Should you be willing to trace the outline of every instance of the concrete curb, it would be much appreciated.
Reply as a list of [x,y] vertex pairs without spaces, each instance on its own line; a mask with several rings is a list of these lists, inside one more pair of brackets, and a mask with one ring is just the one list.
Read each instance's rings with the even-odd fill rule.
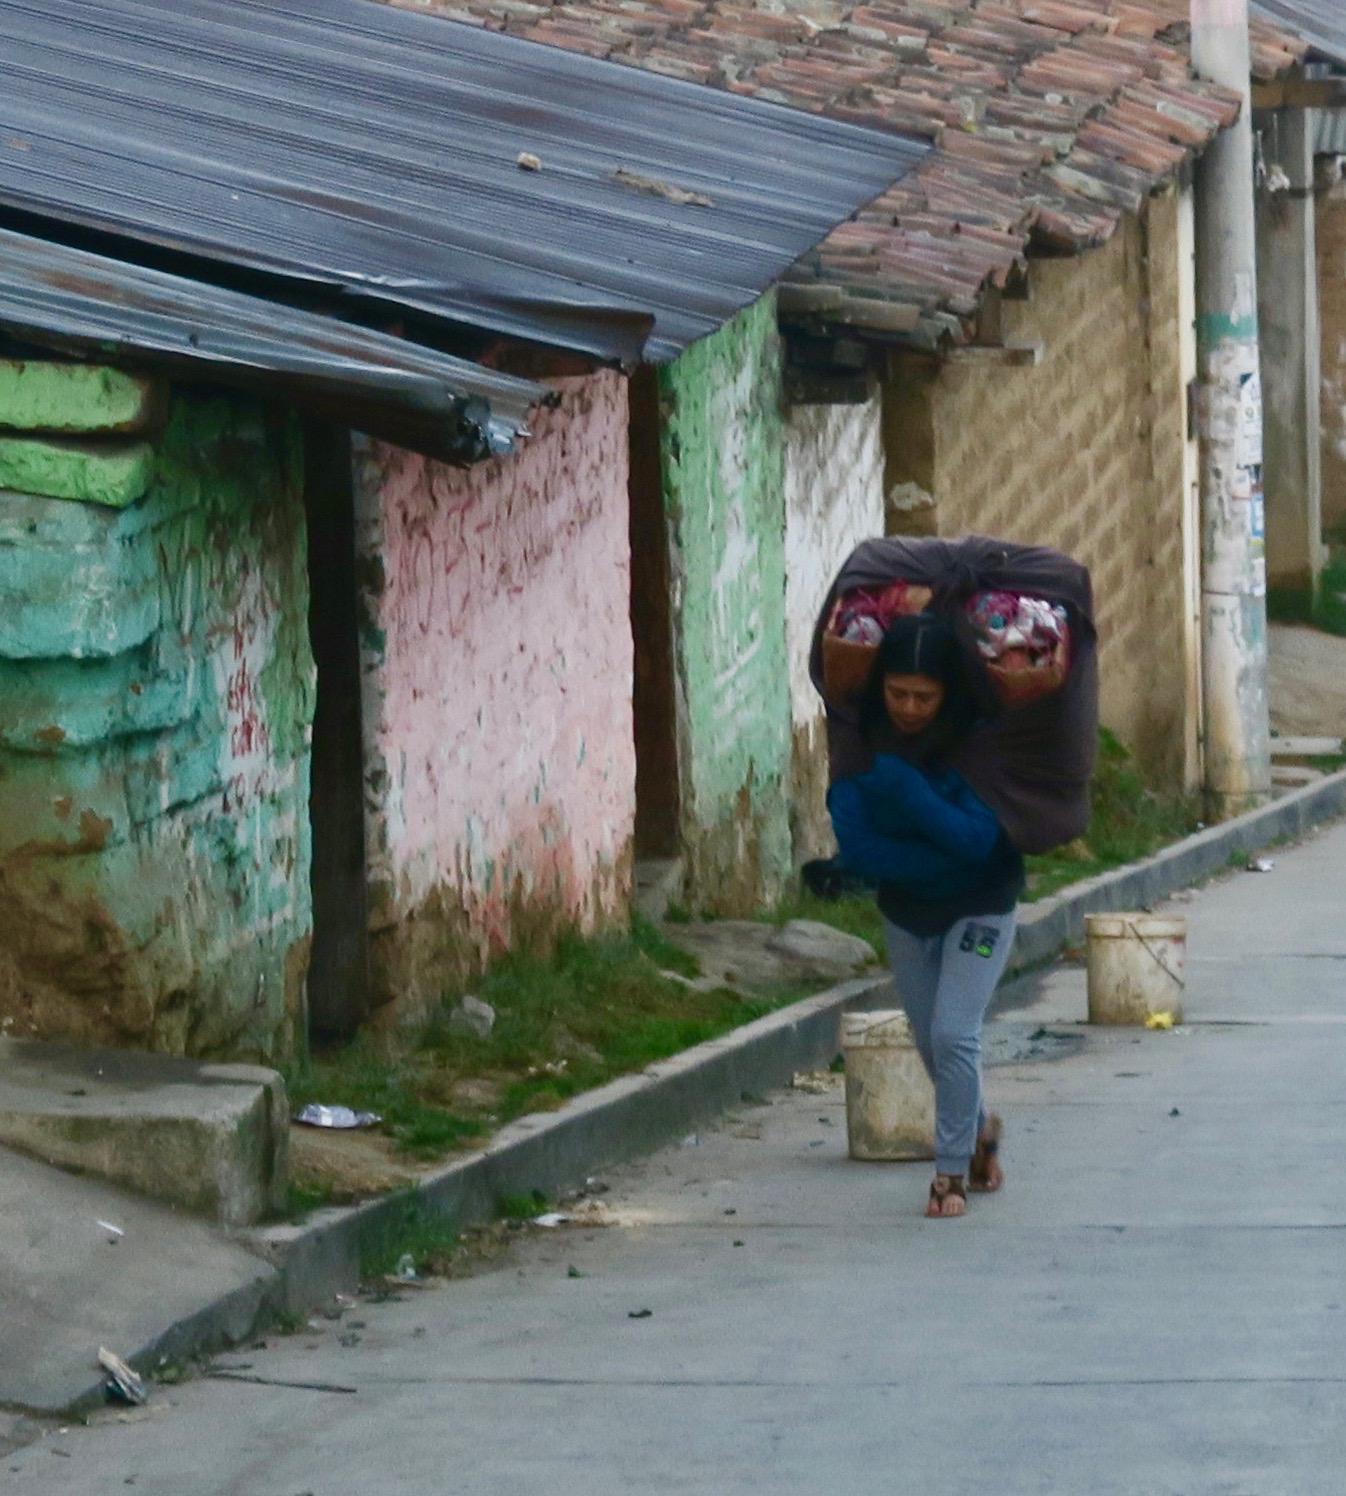
[[[239,1240],[273,1266],[275,1272],[245,1294],[233,1293],[173,1326],[132,1359],[139,1369],[151,1370],[160,1356],[181,1357],[203,1353],[242,1338],[268,1316],[301,1314],[358,1283],[361,1251],[394,1233],[411,1207],[467,1225],[491,1218],[501,1196],[540,1190],[551,1197],[577,1186],[596,1171],[649,1153],[752,1094],[787,1084],[795,1072],[828,1064],[839,1051],[840,1016],[848,1008],[881,1006],[892,994],[887,977],[875,975],[847,982],[665,1061],[576,1098],[556,1112],[525,1117],[502,1129],[486,1149],[437,1169],[412,1190],[355,1206],[318,1211],[301,1225],[276,1226],[239,1234]],[[1200,833],[1143,861],[1080,883],[1023,911],[1009,970],[1020,972],[1048,961],[1065,945],[1082,938],[1086,913],[1145,906],[1226,869],[1231,861],[1302,834],[1314,826],[1346,815],[1345,769],[1260,809]]]
[[1319,782],[1283,796],[1271,804],[1205,830],[1137,863],[1082,881],[1021,911],[1010,972],[1018,972],[1048,962],[1066,945],[1079,942],[1084,937],[1086,914],[1145,907],[1227,869],[1232,859],[1242,858],[1279,842],[1295,839],[1317,825],[1346,815],[1346,770],[1341,770]]
[[579,1185],[595,1171],[647,1154],[752,1094],[787,1084],[795,1072],[828,1064],[838,1053],[841,1014],[848,1008],[878,1005],[891,989],[886,973],[851,980],[648,1068],[577,1097],[555,1112],[525,1116],[501,1129],[485,1149],[431,1172],[412,1190],[350,1207],[319,1210],[301,1225],[265,1228],[244,1234],[240,1239],[278,1267],[279,1308],[295,1314],[358,1282],[361,1251],[395,1230],[413,1200],[422,1210],[465,1225],[492,1219],[500,1197],[539,1191],[551,1197]]

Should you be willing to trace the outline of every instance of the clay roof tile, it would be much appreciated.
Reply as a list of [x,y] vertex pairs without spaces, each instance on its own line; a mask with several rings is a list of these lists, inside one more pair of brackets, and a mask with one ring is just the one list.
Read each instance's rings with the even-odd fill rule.
[[[863,326],[865,305],[919,310],[918,342],[959,334],[982,285],[1001,283],[1034,244],[1068,252],[1102,242],[1155,185],[1238,115],[1238,96],[1192,76],[1187,60],[1188,0],[767,0],[451,0],[455,10],[545,41],[845,120],[934,137],[938,146],[921,167],[866,206],[795,267],[789,283],[817,281],[865,293],[846,297],[847,325]],[[1273,77],[1304,56],[1305,46],[1270,24],[1253,21],[1252,66],[1256,77]],[[888,336],[906,314],[876,319]]]

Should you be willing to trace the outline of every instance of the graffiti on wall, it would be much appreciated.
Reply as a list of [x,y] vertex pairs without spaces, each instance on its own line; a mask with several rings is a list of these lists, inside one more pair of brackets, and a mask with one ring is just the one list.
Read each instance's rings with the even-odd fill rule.
[[28,625],[0,650],[0,687],[31,726],[0,746],[0,943],[8,953],[0,979],[0,1006],[25,1033],[198,1054],[283,1059],[301,1033],[305,952],[310,931],[308,757],[314,698],[303,511],[296,433],[274,429],[248,401],[179,398],[158,441],[153,481],[137,503],[116,511],[61,498],[9,494],[5,505],[18,523],[0,527],[0,594],[22,604]]

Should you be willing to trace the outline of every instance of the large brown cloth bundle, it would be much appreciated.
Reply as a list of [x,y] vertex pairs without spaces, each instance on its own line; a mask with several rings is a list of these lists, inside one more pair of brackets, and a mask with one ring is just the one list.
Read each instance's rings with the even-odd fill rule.
[[[1089,784],[1095,756],[1098,714],[1097,644],[1090,577],[1086,567],[1055,550],[972,536],[958,539],[886,537],[862,542],[843,564],[825,600],[814,631],[810,659],[811,678],[825,700],[822,639],[837,599],[857,589],[885,587],[898,580],[931,590],[928,610],[949,620],[959,640],[973,691],[984,713],[956,753],[954,765],[997,816],[1012,843],[1023,853],[1041,853],[1084,834],[1090,815]],[[973,593],[999,590],[1045,599],[1066,608],[1070,626],[1071,662],[1065,683],[1030,705],[1008,708],[998,703],[963,607]],[[861,732],[855,707],[835,700],[826,703],[831,780],[868,771],[875,750]]]

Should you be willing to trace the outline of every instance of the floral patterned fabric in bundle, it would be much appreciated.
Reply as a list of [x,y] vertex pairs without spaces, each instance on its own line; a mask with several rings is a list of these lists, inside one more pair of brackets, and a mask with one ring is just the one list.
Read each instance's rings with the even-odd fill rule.
[[1070,669],[1070,632],[1066,608],[1041,599],[1006,591],[984,591],[974,594],[964,606],[978,650],[1002,705],[1013,706],[1025,705],[1061,687]]
[[877,646],[896,617],[916,614],[924,610],[932,599],[931,589],[897,580],[884,589],[858,589],[838,599],[828,629],[829,634],[851,643]]
[[827,699],[835,704],[853,704],[865,688],[880,641],[896,617],[920,613],[930,604],[933,594],[931,588],[898,580],[881,587],[854,589],[837,598],[822,639],[823,666]]
[[[1058,551],[981,536],[959,538],[888,536],[862,541],[842,565],[820,609],[810,652],[810,674],[826,703],[830,779],[834,781],[872,770],[876,751],[858,722],[859,695],[869,675],[877,645],[848,640],[832,630],[855,622],[846,609],[857,592],[876,602],[897,582],[930,593],[925,609],[950,620],[961,643],[971,682],[984,688],[988,713],[975,724],[953,764],[997,817],[1014,845],[1024,853],[1043,852],[1080,836],[1087,827],[1098,717],[1097,642],[1088,569]],[[862,610],[883,625],[877,610]]]

